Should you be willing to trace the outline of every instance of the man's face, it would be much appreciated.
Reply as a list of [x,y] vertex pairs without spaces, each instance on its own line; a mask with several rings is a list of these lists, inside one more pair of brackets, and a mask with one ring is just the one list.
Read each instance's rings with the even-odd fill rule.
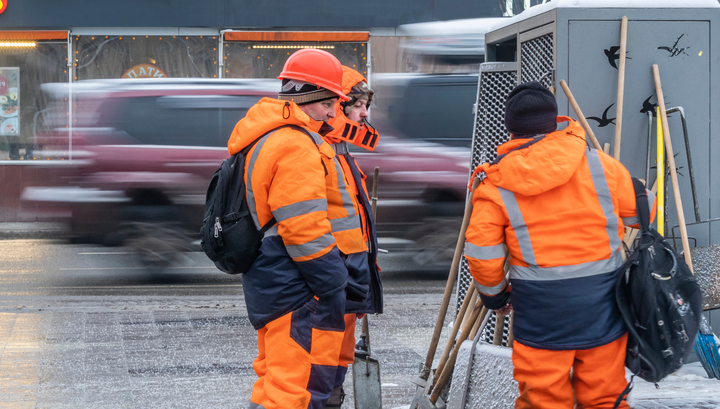
[[300,105],[299,108],[311,118],[317,121],[323,121],[327,122],[331,118],[335,118],[335,111],[334,107],[338,99],[339,98],[331,98],[333,99],[328,99],[318,102]]
[[345,111],[347,112],[346,116],[351,120],[362,124],[369,115],[367,110],[368,98],[359,98],[351,107],[346,107]]

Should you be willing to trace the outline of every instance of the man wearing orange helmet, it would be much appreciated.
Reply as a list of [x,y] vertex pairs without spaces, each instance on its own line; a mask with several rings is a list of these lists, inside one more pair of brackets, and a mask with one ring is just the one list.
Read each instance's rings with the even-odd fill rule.
[[259,378],[253,387],[249,408],[323,408],[333,389],[344,331],[345,297],[361,299],[367,294],[353,286],[348,286],[348,272],[331,230],[328,210],[328,190],[326,176],[332,172],[326,165],[336,154],[320,135],[331,128],[324,122],[335,116],[334,105],[338,99],[348,100],[342,91],[342,69],[338,60],[329,53],[314,49],[302,49],[289,57],[280,76],[282,88],[277,99],[263,98],[237,124],[228,142],[229,154],[246,151],[245,171],[247,204],[257,229],[263,233],[260,254],[248,272],[243,275],[243,287],[249,319],[258,332],[258,357],[252,365]]
[[[350,363],[354,361],[355,343],[355,326],[357,317],[367,313],[382,313],[382,289],[377,266],[377,242],[365,177],[348,149],[348,143],[373,151],[378,141],[378,132],[367,123],[369,105],[374,94],[361,74],[351,68],[343,66],[343,92],[350,100],[335,103],[335,115],[329,122],[334,129],[322,137],[330,144],[337,155],[325,166],[336,170],[326,177],[328,185],[328,214],[331,224],[331,230],[348,271],[348,286],[358,290],[354,292],[348,292],[345,308],[345,334],[342,340],[339,367],[336,373],[333,392],[325,408],[340,408],[344,398],[343,383]],[[365,292],[368,296],[357,299],[352,295]]]

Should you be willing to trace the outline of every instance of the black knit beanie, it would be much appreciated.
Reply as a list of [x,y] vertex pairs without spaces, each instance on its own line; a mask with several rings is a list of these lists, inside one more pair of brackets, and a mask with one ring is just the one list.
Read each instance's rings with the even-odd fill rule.
[[506,129],[516,137],[524,137],[550,133],[557,130],[557,121],[558,109],[555,97],[549,90],[536,81],[522,83],[513,89],[506,100],[505,121]]
[[297,80],[289,79],[282,79],[282,88],[278,95],[278,99],[292,101],[299,105],[307,104],[333,98],[338,98],[338,95],[331,91],[313,84]]

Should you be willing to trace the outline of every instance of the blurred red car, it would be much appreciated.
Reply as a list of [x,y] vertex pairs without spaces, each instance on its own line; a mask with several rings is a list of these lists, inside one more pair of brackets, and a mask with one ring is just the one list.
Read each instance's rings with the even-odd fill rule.
[[[195,239],[201,223],[207,185],[213,173],[228,156],[226,144],[233,127],[258,100],[266,96],[275,97],[280,84],[277,80],[140,79],[134,80],[89,80],[73,84],[73,111],[72,152],[76,170],[65,186],[27,188],[23,194],[23,200],[47,203],[55,207],[68,207],[71,211],[70,223],[75,240],[93,241],[111,245],[129,242],[138,248],[149,248],[148,262],[166,263],[175,251],[188,248],[187,243]],[[468,172],[469,150],[460,149],[384,136],[381,128],[382,141],[375,152],[354,152],[362,169],[370,176],[375,165],[380,167],[378,227],[382,247],[415,251],[419,246],[426,250],[439,242],[433,239],[441,226],[451,229],[456,236],[464,200]],[[69,137],[62,114],[66,111],[67,84],[47,84],[43,90],[56,97],[56,104],[45,113],[36,137],[36,147],[47,154],[68,155]]]

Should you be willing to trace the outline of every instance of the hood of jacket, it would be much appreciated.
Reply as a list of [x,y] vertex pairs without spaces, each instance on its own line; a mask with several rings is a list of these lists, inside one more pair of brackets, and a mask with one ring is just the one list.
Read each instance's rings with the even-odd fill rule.
[[325,123],[322,121],[316,121],[312,119],[300,109],[296,103],[289,101],[285,101],[266,97],[262,99],[256,104],[248,110],[246,116],[237,123],[228,141],[228,151],[230,155],[234,155],[249,145],[254,141],[274,129],[284,125],[294,125],[305,128],[313,132],[319,132]]
[[532,196],[540,194],[567,183],[581,164],[584,158],[586,146],[585,132],[578,122],[566,117],[558,116],[558,123],[570,121],[569,126],[565,129],[549,133],[541,140],[527,147],[513,151],[532,139],[515,139],[500,145],[497,149],[498,155],[507,154],[496,164],[486,163],[478,167],[474,173],[484,172],[487,179],[497,186],[527,196]]

